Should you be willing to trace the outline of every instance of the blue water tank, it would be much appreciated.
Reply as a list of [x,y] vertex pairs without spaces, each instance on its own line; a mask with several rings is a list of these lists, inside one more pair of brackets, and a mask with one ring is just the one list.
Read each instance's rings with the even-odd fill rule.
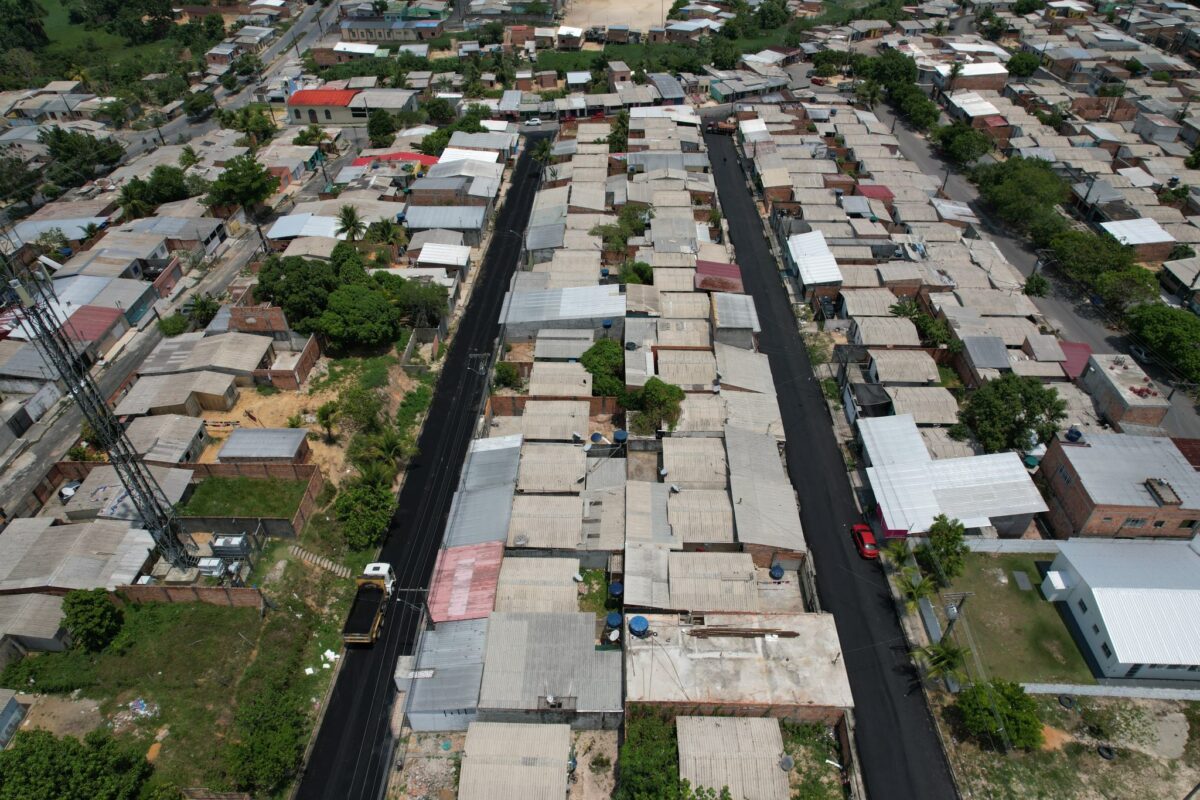
[[613,319],[603,319],[602,325],[604,329],[611,329],[613,325]]
[[607,614],[606,619],[606,626],[613,629],[620,628],[622,623],[622,616],[620,612],[612,611]]
[[775,564],[770,568],[769,575],[772,580],[779,580],[783,579],[785,572],[784,568],[780,564]]
[[624,430],[616,430],[614,433],[614,441],[618,444],[622,444],[626,442],[628,437],[628,433]]
[[639,615],[631,618],[629,622],[629,630],[631,634],[640,638],[646,636],[649,630],[649,625],[646,618]]
[[609,269],[606,267],[601,269],[601,276],[604,277],[608,277],[610,273]]
[[603,440],[603,436],[598,432],[592,433],[590,438],[593,443],[599,443]]
[[1082,432],[1075,426],[1071,426],[1064,437],[1070,442],[1078,442],[1082,437]]
[[609,593],[612,597],[617,598],[621,597],[623,594],[623,583],[616,581],[609,585]]

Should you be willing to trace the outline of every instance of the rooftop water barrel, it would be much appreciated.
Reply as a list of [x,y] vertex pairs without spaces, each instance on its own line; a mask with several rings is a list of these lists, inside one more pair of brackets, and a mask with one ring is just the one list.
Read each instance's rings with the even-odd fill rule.
[[629,630],[632,635],[640,638],[646,636],[649,630],[648,620],[644,617],[639,615],[631,618],[629,622]]
[[610,628],[617,628],[621,627],[622,621],[622,616],[620,612],[612,611],[607,614],[606,619],[606,626]]
[[609,585],[609,594],[615,598],[620,598],[623,594],[623,585],[620,581],[615,581]]
[[770,568],[769,575],[772,580],[779,580],[783,579],[785,572],[784,568],[780,564],[775,564]]

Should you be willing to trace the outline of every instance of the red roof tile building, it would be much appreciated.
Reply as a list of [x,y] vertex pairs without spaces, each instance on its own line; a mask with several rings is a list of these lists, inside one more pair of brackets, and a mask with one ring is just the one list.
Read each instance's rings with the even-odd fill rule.
[[450,621],[485,618],[493,611],[505,542],[490,542],[444,549],[439,552],[429,592],[428,604],[430,617],[434,624]]

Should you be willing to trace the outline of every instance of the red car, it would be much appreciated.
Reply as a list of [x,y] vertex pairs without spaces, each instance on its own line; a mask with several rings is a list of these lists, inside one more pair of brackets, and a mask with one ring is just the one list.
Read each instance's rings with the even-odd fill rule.
[[879,549],[873,533],[870,527],[864,524],[856,524],[852,526],[852,538],[860,556],[866,559],[875,559],[879,558]]

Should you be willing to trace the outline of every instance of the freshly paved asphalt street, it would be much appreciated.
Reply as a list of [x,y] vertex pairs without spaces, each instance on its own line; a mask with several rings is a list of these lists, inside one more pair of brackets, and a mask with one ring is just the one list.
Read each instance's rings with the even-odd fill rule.
[[[517,164],[507,198],[495,222],[494,235],[462,321],[451,344],[428,417],[418,443],[420,454],[410,467],[381,557],[393,565],[399,584],[379,640],[372,646],[347,651],[313,750],[304,769],[297,796],[301,800],[349,800],[377,798],[383,795],[393,758],[393,741],[389,726],[396,694],[393,678],[397,657],[413,653],[426,594],[452,499],[488,379],[478,354],[491,354],[499,329],[499,312],[520,254],[520,239],[501,232],[525,230],[539,177],[527,148]],[[527,146],[547,135],[543,133],[528,137]]]
[[957,797],[948,766],[907,652],[904,639],[880,566],[860,559],[848,538],[851,524],[860,520],[819,384],[816,380],[778,272],[730,137],[707,135],[707,141],[723,210],[729,226],[746,289],[754,298],[761,326],[760,348],[769,358],[787,438],[786,453],[791,480],[799,495],[806,540],[814,561],[822,607],[834,615],[855,704],[856,742],[868,796],[878,800],[937,800]]

